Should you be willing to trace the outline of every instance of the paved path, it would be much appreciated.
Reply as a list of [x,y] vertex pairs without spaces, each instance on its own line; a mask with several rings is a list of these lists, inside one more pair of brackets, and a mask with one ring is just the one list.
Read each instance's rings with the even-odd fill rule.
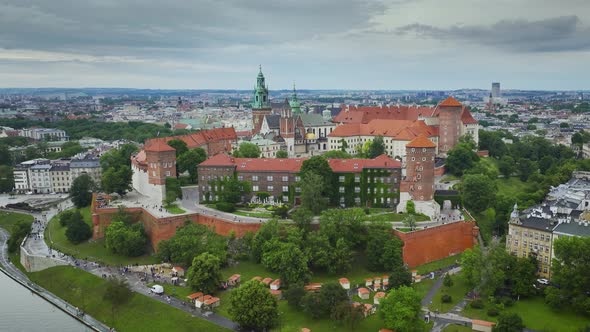
[[[127,279],[131,289],[136,292],[147,296],[187,312],[193,316],[206,320],[223,327],[233,330],[238,330],[238,325],[232,321],[224,317],[211,312],[202,311],[193,306],[185,305],[184,301],[172,298],[168,301],[166,296],[157,296],[152,294],[146,284],[141,281],[138,276],[132,273],[121,274],[118,268],[109,266],[102,266],[95,263],[74,258],[63,254],[55,250],[51,250],[44,241],[43,236],[44,230],[51,218],[61,211],[72,207],[71,201],[66,203],[62,203],[58,207],[39,213],[28,213],[38,220],[32,227],[32,232],[39,235],[28,237],[25,243],[25,248],[31,253],[38,255],[48,256],[50,255],[55,257],[94,275],[101,277],[105,275],[109,276],[114,275]],[[14,268],[16,273],[22,274],[19,269]],[[22,211],[15,212],[27,213]]]
[[7,246],[7,242],[9,235],[4,229],[0,228],[0,263],[3,272],[13,279],[37,294],[37,295],[51,303],[60,309],[94,330],[103,332],[110,331],[109,327],[91,316],[87,314],[82,313],[76,308],[60,298],[45,289],[34,283],[23,273],[9,261]]

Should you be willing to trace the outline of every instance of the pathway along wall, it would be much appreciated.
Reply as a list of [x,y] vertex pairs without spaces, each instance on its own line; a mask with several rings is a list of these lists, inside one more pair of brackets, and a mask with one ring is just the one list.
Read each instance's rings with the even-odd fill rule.
[[394,234],[404,241],[403,252],[403,260],[410,267],[414,267],[460,253],[467,249],[472,248],[477,244],[477,237],[479,230],[474,221],[460,221],[406,233],[394,230]]

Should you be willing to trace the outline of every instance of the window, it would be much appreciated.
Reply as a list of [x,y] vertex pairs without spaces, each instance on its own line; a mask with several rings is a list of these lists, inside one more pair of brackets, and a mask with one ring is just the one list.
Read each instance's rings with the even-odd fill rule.
[[237,177],[239,181],[243,181],[243,177],[244,176],[240,175]]
[[415,152],[415,148],[411,148],[411,152]]
[[411,161],[415,161],[415,157],[411,157]]
[[360,204],[360,199],[361,198],[357,197],[356,196],[355,201],[356,204]]
[[267,176],[267,181],[273,181],[273,176]]
[[254,176],[256,175],[252,176],[252,181],[258,181],[258,176]]
[[295,190],[298,194],[299,193],[301,192],[301,188],[300,187],[296,187]]
[[345,189],[342,185],[341,187],[340,185],[339,190],[340,193],[344,193],[345,191]]
[[267,187],[267,191],[271,192],[272,190],[273,192],[274,188],[272,185],[268,185]]
[[422,161],[426,161],[426,157],[422,157]]
[[289,190],[288,191],[288,186],[283,186],[282,189],[283,192],[288,192]]
[[426,148],[422,148],[422,152],[426,152]]
[[284,202],[288,202],[288,196],[282,196],[283,203]]
[[258,185],[254,185],[252,188],[252,191],[255,192],[259,191],[259,189]]
[[169,176],[167,177],[171,176],[171,172],[170,171],[166,171],[166,176]]
[[356,186],[358,187],[355,187],[355,193],[360,193],[360,187]]
[[345,177],[343,176],[339,176],[339,182],[344,182],[345,181]]
[[301,178],[299,177],[301,176],[295,176],[295,181],[298,182],[299,182]]
[[282,181],[284,182],[288,182],[289,178],[288,180],[288,176],[282,176]]
[[356,175],[355,178],[355,182],[358,183],[360,182],[360,176]]

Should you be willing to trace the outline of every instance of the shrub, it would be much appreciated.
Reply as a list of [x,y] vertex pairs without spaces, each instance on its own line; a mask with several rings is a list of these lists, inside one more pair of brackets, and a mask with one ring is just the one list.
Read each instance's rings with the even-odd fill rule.
[[259,192],[255,194],[257,195],[256,196],[262,201],[263,201],[268,198],[270,197],[270,193],[266,192]]
[[514,302],[514,300],[512,298],[508,297],[504,297],[501,299],[501,303],[506,307],[510,307],[513,306]]
[[371,212],[369,208],[367,207],[364,208],[364,212],[366,215],[370,215]]
[[493,307],[491,309],[490,307],[487,311],[488,316],[495,317],[499,315],[499,310],[497,308]]
[[236,209],[234,204],[233,203],[225,202],[220,202],[216,203],[216,209],[217,209],[224,212],[228,212],[230,213],[235,211]]
[[450,275],[448,273],[443,280],[443,285],[446,287],[452,287],[454,283]]
[[452,302],[452,298],[451,295],[445,294],[441,296],[441,299],[442,303],[448,303]]
[[475,309],[482,309],[484,308],[484,304],[482,300],[480,299],[476,299],[471,302],[470,306]]

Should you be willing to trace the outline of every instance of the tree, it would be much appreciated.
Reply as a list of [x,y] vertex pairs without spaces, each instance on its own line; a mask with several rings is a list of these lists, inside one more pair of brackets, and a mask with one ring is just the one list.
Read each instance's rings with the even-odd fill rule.
[[505,178],[509,178],[516,170],[516,167],[514,159],[510,156],[506,155],[500,159],[498,166],[500,172]]
[[365,214],[362,208],[352,208],[350,209],[330,209],[323,212],[320,217],[320,230],[329,238],[332,245],[335,245],[338,239],[342,238],[353,247],[356,247],[361,245],[363,241],[364,224]]
[[478,286],[481,279],[480,271],[481,261],[481,252],[478,246],[474,248],[465,250],[461,258],[461,264],[463,275],[466,281],[470,288]]
[[313,220],[313,215],[312,211],[303,207],[300,207],[293,212],[291,217],[295,224],[299,229],[303,231],[304,234],[307,234],[311,229],[311,224]]
[[80,218],[72,218],[68,224],[65,234],[67,238],[70,242],[74,244],[78,244],[88,239],[92,236],[92,230],[90,226],[84,221],[80,214]]
[[512,281],[512,292],[514,296],[521,297],[529,297],[534,295],[536,291],[534,287],[537,277],[537,268],[538,264],[535,255],[530,255],[525,258],[515,258],[514,273],[509,276]]
[[235,153],[236,158],[237,157],[246,158],[259,158],[261,153],[260,149],[256,144],[248,142],[244,142],[240,144],[238,149]]
[[160,241],[158,245],[158,256],[162,261],[176,263],[186,267],[191,265],[194,257],[206,252],[214,255],[218,257],[222,263],[225,263],[227,256],[227,240],[223,237],[215,233],[205,226],[190,223],[176,230],[174,236],[167,240]]
[[4,193],[13,191],[14,187],[15,187],[14,182],[13,168],[9,166],[5,165],[0,165],[0,192]]
[[202,148],[196,148],[187,151],[180,155],[177,160],[178,173],[181,174],[188,171],[192,183],[196,183],[198,178],[197,169],[197,165],[201,163],[207,159],[206,151]]
[[341,238],[336,241],[336,244],[332,256],[332,263],[328,268],[329,273],[343,273],[349,271],[352,266],[353,257],[353,253],[351,248],[348,242],[343,238]]
[[385,146],[383,138],[383,136],[379,135],[378,135],[372,141],[368,150],[368,157],[372,159],[385,153]]
[[116,149],[112,149],[103,154],[100,159],[100,163],[103,173],[112,168],[118,169],[121,166],[130,166],[131,161],[130,159],[131,155],[137,151],[137,147],[133,144],[125,144]]
[[278,239],[274,239],[264,245],[262,260],[262,264],[267,268],[272,271],[279,273],[281,281],[286,285],[293,284],[300,282],[307,282],[310,275],[306,257],[297,245],[278,241]]
[[10,236],[7,242],[8,252],[12,253],[16,252],[20,245],[24,239],[30,232],[32,223],[28,221],[18,220],[10,229]]
[[354,331],[360,322],[364,317],[364,310],[362,306],[355,306],[351,305],[348,301],[342,301],[335,306],[330,316],[331,320],[335,321],[351,331]]
[[322,156],[327,159],[351,159],[352,157],[353,156],[344,151],[340,150],[331,150],[326,152],[322,155]]
[[323,178],[318,174],[311,172],[302,176],[302,180],[300,181],[301,195],[301,205],[302,207],[311,211],[315,214],[319,213],[323,210],[327,208],[329,199],[323,195],[326,185]]
[[220,271],[221,265],[221,261],[217,256],[204,252],[193,259],[192,265],[187,272],[187,284],[192,287],[196,291],[200,291],[206,294],[208,293],[212,293],[219,289],[222,279]]
[[304,248],[306,249],[310,264],[314,269],[321,270],[327,270],[329,266],[333,264],[332,260],[333,258],[333,249],[327,236],[321,233],[320,231],[309,233],[307,240],[307,244]]
[[147,237],[143,229],[143,224],[139,223],[128,225],[121,221],[113,221],[106,229],[105,233],[106,243],[105,242],[107,248],[114,253],[126,256],[133,257],[139,256],[145,253],[145,249],[147,242]]
[[409,199],[406,203],[406,212],[409,214],[416,214],[416,210],[414,201],[410,200]]
[[497,325],[493,329],[494,332],[520,332],[523,330],[524,326],[522,319],[518,314],[514,313],[502,313],[499,318]]
[[338,196],[337,191],[338,186],[337,179],[334,174],[328,162],[324,157],[320,156],[313,156],[303,162],[300,171],[300,175],[302,179],[310,173],[314,173],[320,176],[323,180],[324,185],[322,189],[322,193],[323,197],[327,197],[332,204],[336,204]]
[[133,172],[129,166],[122,165],[117,168],[112,167],[102,174],[102,188],[105,192],[110,193],[114,192],[120,195],[124,195],[128,191],[131,189],[131,181]]
[[87,174],[83,174],[74,179],[70,191],[70,196],[72,201],[77,208],[85,207],[90,205],[92,201],[92,191],[94,188],[94,183],[91,177]]
[[403,223],[405,227],[410,228],[412,231],[416,229],[417,225],[416,219],[414,215],[413,214],[409,214],[405,216],[403,220]]
[[322,312],[318,293],[309,292],[302,298],[301,303],[302,311],[309,316],[314,319],[320,319]]
[[401,259],[401,240],[398,238],[390,234],[386,228],[379,227],[369,231],[367,243],[365,252],[367,257],[367,267],[370,271],[379,272],[392,271],[404,265]]
[[14,163],[13,162],[12,154],[9,149],[9,146],[5,144],[1,144],[0,147],[0,165],[10,166]]
[[111,303],[111,312],[113,323],[114,326],[115,318],[115,314],[118,308],[124,304],[130,301],[133,294],[128,285],[126,279],[120,279],[116,277],[112,276],[107,279],[107,286],[103,295],[103,300],[107,301]]
[[276,300],[265,285],[256,280],[252,280],[245,283],[240,287],[232,291],[230,295],[230,301],[229,314],[233,320],[243,327],[259,330],[268,329],[276,325],[278,321],[278,305]]
[[284,150],[280,150],[276,152],[276,158],[288,158],[288,152]]
[[306,294],[307,293],[304,288],[302,284],[298,284],[294,285],[291,285],[285,292],[285,300],[286,298],[288,304],[293,307],[298,309],[301,307],[303,298]]
[[336,305],[342,302],[348,302],[349,300],[347,292],[342,287],[339,283],[330,282],[322,285],[318,296],[320,316],[323,317],[327,317],[331,315]]
[[347,141],[343,138],[339,141],[340,143],[340,149],[342,152],[346,152],[347,148],[348,150],[348,145]]
[[469,144],[465,143],[460,143],[450,150],[448,153],[447,159],[445,161],[445,165],[448,171],[453,174],[457,176],[461,176],[467,170],[473,167],[479,159],[478,155],[471,148]]
[[189,151],[187,144],[187,143],[180,139],[173,139],[167,142],[167,144],[171,147],[175,149],[176,157],[177,158],[181,155]]
[[464,206],[475,212],[480,212],[486,209],[492,205],[495,199],[495,195],[496,187],[494,182],[487,176],[480,174],[470,174],[464,176],[461,188],[463,201]]
[[559,290],[559,295],[564,303],[570,303],[576,312],[589,316],[590,314],[590,297],[588,291],[590,288],[590,278],[587,277],[590,270],[590,262],[587,258],[587,253],[590,252],[590,237],[560,237],[554,243],[554,250],[555,254],[552,266],[552,281],[560,285]]
[[529,176],[536,172],[538,168],[537,163],[529,159],[526,158],[522,158],[518,160],[517,164],[517,168],[520,180],[524,181],[528,181]]
[[251,191],[250,183],[246,181],[241,181],[234,177],[229,177],[229,178],[218,180],[216,184],[218,188],[217,194],[219,197],[219,201],[235,204],[241,201],[242,197],[250,193]]
[[397,289],[394,289],[389,293],[387,297],[381,300],[381,305],[380,314],[384,321],[386,327],[400,332],[413,331],[422,331],[424,324],[420,316],[421,310],[420,297],[412,287],[403,286]]

